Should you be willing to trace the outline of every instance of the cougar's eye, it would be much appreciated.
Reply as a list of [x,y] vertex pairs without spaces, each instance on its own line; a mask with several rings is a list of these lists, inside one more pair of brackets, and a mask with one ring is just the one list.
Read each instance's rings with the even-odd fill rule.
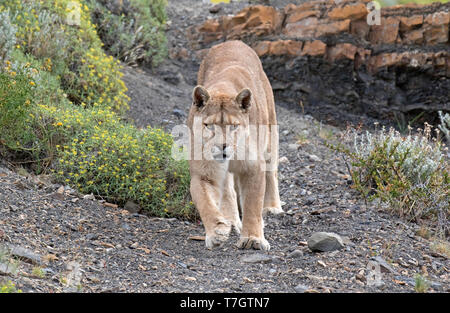
[[233,131],[237,130],[239,126],[238,124],[233,124],[231,125],[230,126],[230,130]]
[[208,130],[213,131],[214,129],[214,125],[212,124],[204,124],[204,125]]

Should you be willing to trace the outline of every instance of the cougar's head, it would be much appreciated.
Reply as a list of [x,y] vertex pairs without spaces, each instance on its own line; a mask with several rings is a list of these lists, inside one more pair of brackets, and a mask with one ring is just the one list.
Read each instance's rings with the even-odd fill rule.
[[248,113],[252,103],[252,94],[250,90],[246,88],[233,95],[215,91],[210,92],[205,88],[201,86],[196,86],[193,91],[193,113],[194,111],[193,132],[194,140],[199,140],[201,135],[201,143],[203,151],[203,158],[209,160],[215,160],[219,162],[224,162],[233,159],[239,159],[240,151],[245,148],[246,142],[248,135],[249,117]]

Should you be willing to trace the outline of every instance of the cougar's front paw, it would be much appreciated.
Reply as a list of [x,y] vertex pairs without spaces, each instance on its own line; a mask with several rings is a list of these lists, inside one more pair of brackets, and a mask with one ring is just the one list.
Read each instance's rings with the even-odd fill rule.
[[254,249],[267,251],[270,250],[270,245],[266,239],[264,238],[260,238],[252,236],[248,236],[250,237],[241,237],[237,243],[237,247],[241,249]]
[[212,231],[208,233],[209,232],[206,233],[205,242],[207,249],[211,249],[216,246],[220,246],[223,242],[227,241],[229,235],[231,230],[231,225],[232,224],[227,221],[224,221],[217,223],[213,230]]
[[284,213],[283,209],[282,209],[279,207],[266,207],[264,208],[263,209],[263,216],[265,216],[269,214],[276,215],[278,215]]

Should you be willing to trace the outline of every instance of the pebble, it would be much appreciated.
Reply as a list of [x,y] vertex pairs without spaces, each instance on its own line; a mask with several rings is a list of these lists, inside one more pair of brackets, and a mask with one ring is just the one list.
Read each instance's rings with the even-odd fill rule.
[[331,251],[343,248],[344,244],[342,238],[338,235],[334,233],[322,232],[317,232],[312,234],[308,241],[308,247],[314,252],[324,252]]
[[131,213],[137,213],[141,210],[140,209],[139,205],[138,205],[132,201],[128,200],[125,205],[124,208],[125,209]]
[[217,5],[212,6],[209,10],[210,13],[215,14],[221,11],[222,7],[220,4],[215,4]]
[[178,109],[174,109],[172,112],[172,114],[173,114],[179,118],[185,117],[186,116],[185,112],[182,112],[184,111]]
[[294,144],[289,144],[288,146],[288,150],[293,151],[297,151],[300,146],[299,144],[293,143]]
[[10,254],[16,257],[25,262],[35,264],[40,264],[42,263],[41,256],[37,254],[26,248],[20,247],[19,246],[7,245],[10,250]]
[[283,163],[289,164],[289,161],[287,157],[286,156],[282,156],[284,157],[279,158],[279,164],[285,164]]
[[298,284],[294,289],[297,293],[305,293],[308,289],[309,291],[310,287],[302,284]]
[[309,155],[309,160],[315,162],[321,162],[321,159],[317,156],[313,154]]
[[99,236],[96,234],[93,233],[89,233],[86,235],[86,239],[89,240],[94,240],[98,239]]
[[256,253],[254,254],[246,255],[241,258],[241,261],[245,263],[268,263],[272,261],[272,257],[269,256],[264,254]]
[[306,198],[305,201],[305,205],[310,205],[314,203],[316,199],[314,196],[310,196]]
[[95,200],[95,196],[92,194],[88,194],[90,195],[84,195],[83,198],[85,200]]
[[303,256],[303,252],[300,250],[297,249],[293,251],[289,254],[288,254],[287,258],[298,258],[302,256]]

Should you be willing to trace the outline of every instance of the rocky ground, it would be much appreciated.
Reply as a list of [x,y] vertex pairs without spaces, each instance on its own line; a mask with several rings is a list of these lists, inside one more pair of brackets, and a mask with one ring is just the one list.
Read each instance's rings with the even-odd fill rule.
[[[446,256],[433,249],[432,242],[418,235],[419,226],[394,216],[365,201],[351,188],[345,164],[341,157],[326,147],[325,141],[339,141],[344,130],[321,123],[309,115],[302,114],[301,109],[278,103],[277,115],[280,126],[280,191],[286,214],[266,217],[265,235],[272,248],[268,253],[235,249],[238,236],[234,233],[223,247],[208,251],[204,246],[202,223],[149,217],[128,211],[92,197],[78,194],[69,187],[52,184],[43,177],[35,177],[23,171],[15,172],[9,170],[7,164],[0,164],[0,280],[11,280],[23,292],[60,292],[71,291],[94,292],[414,292],[416,274],[425,275],[430,283],[429,292],[450,292],[450,262]],[[198,63],[188,50],[185,58],[167,61],[156,70],[126,68],[124,77],[132,99],[129,117],[139,126],[152,125],[170,130],[173,125],[184,123],[190,102],[190,92],[195,85]],[[168,9],[171,25],[168,34],[173,53],[179,53],[186,42],[182,35],[182,28],[208,18],[210,7],[193,1],[171,1]],[[343,248],[328,252],[312,252],[306,243],[314,232],[331,232],[341,236]],[[244,5],[243,1],[221,9],[234,12]]]

